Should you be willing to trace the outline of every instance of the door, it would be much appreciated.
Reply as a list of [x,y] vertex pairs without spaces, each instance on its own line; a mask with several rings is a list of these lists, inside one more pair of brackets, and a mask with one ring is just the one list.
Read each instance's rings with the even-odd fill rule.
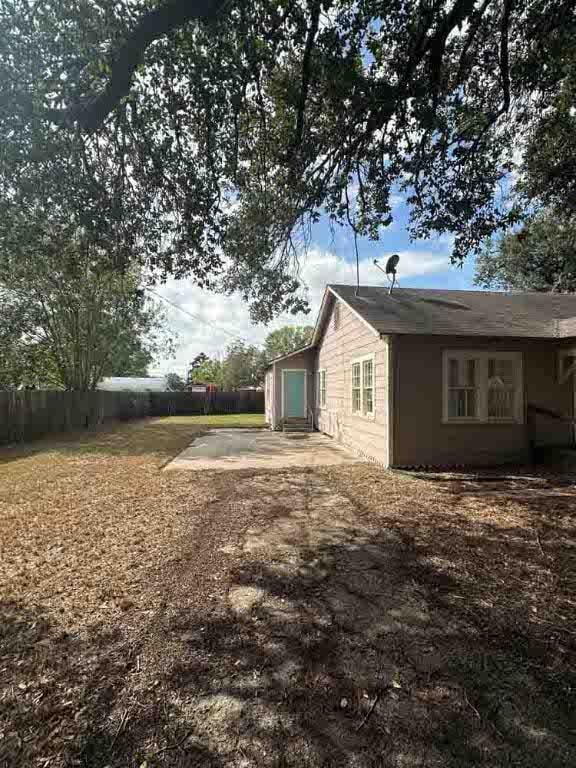
[[283,370],[283,418],[292,418],[297,417],[302,418],[306,416],[306,370]]

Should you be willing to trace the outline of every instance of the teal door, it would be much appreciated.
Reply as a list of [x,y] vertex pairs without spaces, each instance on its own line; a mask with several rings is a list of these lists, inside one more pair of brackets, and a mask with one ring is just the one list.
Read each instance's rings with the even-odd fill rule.
[[284,382],[283,395],[284,396],[283,413],[284,418],[297,417],[306,417],[306,397],[305,393],[306,375],[306,371],[283,371]]

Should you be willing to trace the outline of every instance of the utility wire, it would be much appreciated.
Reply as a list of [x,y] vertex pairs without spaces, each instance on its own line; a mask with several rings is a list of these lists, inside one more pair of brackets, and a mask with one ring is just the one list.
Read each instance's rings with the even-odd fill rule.
[[202,318],[190,312],[174,302],[150,288],[145,288],[145,290],[167,303],[189,317],[205,325],[213,328],[228,335],[232,338],[240,340],[247,343],[250,343],[248,339],[242,336],[233,333],[224,328]]

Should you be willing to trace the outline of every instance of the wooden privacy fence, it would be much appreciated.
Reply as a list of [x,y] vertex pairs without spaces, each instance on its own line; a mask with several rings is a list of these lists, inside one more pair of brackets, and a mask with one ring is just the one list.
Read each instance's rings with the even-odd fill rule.
[[22,442],[35,439],[47,434],[79,430],[95,426],[109,421],[134,419],[150,415],[150,397],[148,393],[113,392],[105,391],[81,392],[59,391],[30,391],[4,392],[0,391],[0,444]]
[[210,393],[184,392],[162,392],[158,393],[98,391],[89,392],[47,391],[24,391],[12,392],[0,391],[0,444],[23,442],[36,439],[49,434],[85,429],[110,421],[135,419],[150,416],[223,414],[236,413],[264,413],[264,393],[259,391],[220,392]]
[[173,415],[196,415],[246,413],[264,413],[264,392],[247,390],[232,392],[165,392],[151,393],[151,413],[158,416]]

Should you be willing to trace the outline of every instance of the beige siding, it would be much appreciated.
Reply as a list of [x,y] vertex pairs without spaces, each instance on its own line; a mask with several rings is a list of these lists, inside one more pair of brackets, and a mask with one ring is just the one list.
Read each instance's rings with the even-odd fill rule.
[[[558,383],[557,366],[558,343],[552,341],[471,339],[462,337],[406,336],[395,338],[393,455],[392,462],[395,466],[458,464],[492,464],[504,461],[526,460],[529,456],[529,432],[527,424],[442,424],[443,393],[442,372],[443,351],[451,349],[484,349],[521,352],[523,356],[525,403],[550,409],[570,418],[573,412],[572,383]],[[538,444],[565,443],[571,441],[571,427],[539,417],[534,424],[534,435]]]
[[[344,303],[336,299],[339,305],[339,326],[334,326],[334,304],[329,312],[322,339],[318,346],[316,370],[326,369],[326,408],[316,408],[317,423],[320,430],[334,437],[344,444],[349,446],[362,455],[388,466],[389,462],[388,437],[388,392],[388,344],[351,311]],[[375,382],[374,397],[374,418],[366,418],[352,414],[351,367],[353,359],[373,353]]]

